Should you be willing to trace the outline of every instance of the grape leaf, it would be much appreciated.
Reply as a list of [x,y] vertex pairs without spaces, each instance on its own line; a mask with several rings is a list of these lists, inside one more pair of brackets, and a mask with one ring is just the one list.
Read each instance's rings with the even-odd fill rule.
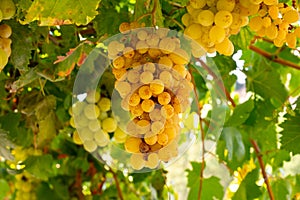
[[55,60],[54,64],[58,64],[56,71],[58,75],[59,76],[64,77],[70,75],[70,74],[73,70],[76,63],[78,66],[82,65],[86,58],[88,54],[92,49],[89,42],[86,41],[78,45],[76,48],[70,49],[70,51],[66,53],[66,56],[58,56],[56,62]]
[[26,170],[33,175],[43,180],[47,180],[51,175],[52,177],[52,171],[53,173],[52,166],[53,160],[52,155],[46,154],[47,155],[37,156],[30,156],[24,161],[25,167]]
[[271,183],[273,184],[271,185],[274,196],[278,199],[289,199],[289,191],[290,187],[287,181],[285,180],[279,179],[277,180]]
[[10,189],[9,185],[7,181],[3,179],[0,179],[0,197],[1,199],[5,199],[6,196]]
[[35,69],[31,69],[29,70],[21,76],[20,77],[18,80],[14,81],[11,87],[11,92],[18,92],[16,91],[31,83],[38,79],[39,77],[35,71]]
[[[201,199],[222,199],[224,194],[222,184],[221,186],[219,178],[215,177],[211,177],[209,178],[203,179],[203,182],[201,195]],[[191,171],[190,169],[186,170],[188,172],[187,176],[188,180],[188,184],[187,185],[190,189],[190,191],[188,195],[188,200],[191,200],[198,199],[198,194],[200,182],[200,174],[199,174],[201,166],[201,163],[193,162],[191,162],[192,167]]]
[[228,150],[228,160],[231,161],[235,160],[238,162],[242,161],[245,155],[245,146],[243,142],[242,136],[238,129],[231,127],[227,127],[223,129],[221,137],[225,141],[227,150]]
[[[287,98],[288,95],[284,85],[281,81],[280,76],[270,65],[264,58],[261,62],[256,62],[254,67],[246,73],[248,77],[247,82],[248,89],[258,94],[265,99],[269,99],[273,100],[279,103],[274,105],[281,106],[283,102],[284,103]],[[275,104],[271,101],[273,105]]]
[[33,45],[33,38],[34,32],[33,34],[28,26],[20,26],[22,25],[15,23],[17,22],[14,22],[10,24],[10,25],[13,31],[11,38],[12,39],[12,43],[11,47],[12,51],[10,58],[10,61],[14,67],[24,72],[28,70],[28,66],[32,57],[31,52],[35,49]]
[[300,136],[299,132],[300,128],[300,100],[298,100],[298,105],[296,109],[293,111],[295,111],[295,115],[287,114],[285,116],[286,120],[280,125],[283,129],[284,130],[280,133],[282,134],[281,140],[281,144],[282,144],[281,148],[291,152],[294,154],[299,154],[300,152],[299,143],[300,145]]
[[229,126],[227,127],[234,126],[238,126],[244,123],[248,118],[250,114],[254,107],[254,103],[253,100],[250,99],[244,103],[236,106],[232,114],[228,119],[225,124],[225,126]]
[[22,23],[29,23],[33,21],[38,20],[39,21],[39,25],[44,26],[51,26],[56,25],[69,24],[74,23],[78,25],[85,25],[89,23],[97,14],[96,8],[97,9],[101,0],[80,0],[76,1],[68,0],[55,0],[51,1],[43,0],[34,0],[27,12],[25,19]]
[[230,39],[233,43],[236,50],[240,49],[245,50],[243,49],[248,49],[248,45],[249,46],[251,41],[253,37],[253,33],[250,30],[248,26],[241,28],[240,33],[236,35],[232,35],[231,34]]
[[44,147],[47,144],[54,138],[57,132],[56,129],[56,121],[57,119],[53,111],[50,111],[46,117],[42,120],[38,122],[39,127],[39,131],[37,137],[37,146],[40,148]]
[[245,178],[243,180],[238,189],[235,193],[232,199],[233,200],[250,200],[258,198],[262,193],[258,185],[256,185],[256,181],[258,180],[259,170],[257,169],[255,170],[253,170],[247,174]]

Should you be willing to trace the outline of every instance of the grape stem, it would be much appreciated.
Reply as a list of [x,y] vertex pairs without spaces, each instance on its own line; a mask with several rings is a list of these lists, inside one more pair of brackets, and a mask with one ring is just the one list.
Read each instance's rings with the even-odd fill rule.
[[218,85],[225,93],[226,97],[231,104],[233,108],[234,107],[236,106],[236,105],[234,101],[231,97],[229,92],[226,88],[222,83],[221,81],[213,71],[200,59],[198,57],[196,60],[201,63],[201,65],[214,79],[215,80],[216,80]]
[[124,200],[124,199],[120,185],[117,175],[109,166],[109,172],[111,172],[113,176],[113,178],[115,182],[119,198],[121,199],[119,200]]
[[177,20],[170,17],[166,16],[166,19],[171,20],[169,21],[173,22],[178,26],[180,26],[178,27],[182,30],[184,30],[184,26],[182,26],[182,24],[177,21]]
[[259,147],[256,141],[252,139],[250,141],[255,151],[257,158],[258,159],[262,174],[264,179],[270,199],[271,200],[275,200],[273,192],[271,187],[270,184],[267,173],[266,173],[264,165],[262,158],[262,155]]
[[257,53],[270,60],[274,62],[276,62],[280,64],[285,65],[292,68],[299,70],[300,70],[300,66],[292,62],[282,59],[277,56],[272,54],[257,47],[252,44],[250,44],[249,49]]
[[155,14],[157,10],[158,2],[158,0],[154,0],[153,4],[153,8],[151,12],[144,14],[137,18],[136,22],[137,20],[137,22],[148,16],[151,16],[152,20],[152,24],[155,28],[156,24],[156,21]]
[[[203,125],[203,120],[201,116],[201,112],[203,107],[198,103],[197,104],[197,110],[199,117],[199,122],[202,146],[202,158],[200,172],[200,181],[198,193],[197,198],[199,200],[201,199],[201,197],[203,186],[204,173],[205,165],[205,159],[204,155],[205,149],[205,137]],[[197,99],[197,102],[199,99],[196,87],[196,83],[194,78],[195,77],[191,76],[191,80],[193,85],[193,89],[195,94],[195,98]],[[189,68],[189,72],[190,72],[192,76],[192,73],[191,68]]]

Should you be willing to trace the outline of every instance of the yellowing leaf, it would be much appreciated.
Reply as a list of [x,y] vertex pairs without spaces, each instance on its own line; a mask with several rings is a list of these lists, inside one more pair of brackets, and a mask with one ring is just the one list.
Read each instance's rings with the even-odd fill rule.
[[78,25],[83,25],[87,24],[98,14],[97,9],[101,0],[50,0],[52,1],[44,0],[35,0],[31,5],[25,17],[24,24],[29,23],[37,20],[39,21],[39,25],[43,26],[47,26],[67,24],[74,23]]

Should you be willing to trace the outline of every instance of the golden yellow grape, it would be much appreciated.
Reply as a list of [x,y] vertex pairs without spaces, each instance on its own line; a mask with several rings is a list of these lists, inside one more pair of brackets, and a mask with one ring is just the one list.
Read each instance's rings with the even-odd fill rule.
[[1,24],[0,27],[0,37],[5,38],[9,38],[11,36],[12,32],[12,30],[10,26],[6,24]]
[[217,26],[212,26],[212,27],[209,32],[209,37],[211,41],[212,42],[216,44],[216,43],[220,43],[221,42],[225,39],[226,35],[225,29],[221,27]]
[[157,98],[158,98],[158,102],[162,105],[166,105],[170,103],[171,99],[171,95],[167,92],[162,92],[164,93],[159,94]]
[[139,153],[140,151],[140,145],[142,142],[141,138],[134,137],[130,137],[128,138],[127,138],[124,144],[125,150],[130,153]]
[[8,62],[8,57],[6,53],[3,49],[0,48],[0,72],[1,72]]
[[[152,95],[152,93],[151,89],[148,85],[144,85],[140,87],[138,91],[138,93],[141,99],[150,99]],[[150,85],[151,87],[151,82]]]
[[199,23],[204,26],[211,26],[214,22],[214,20],[215,16],[213,12],[209,10],[203,10],[198,14],[197,18],[198,22]]
[[140,98],[139,94],[135,93],[134,93],[130,96],[128,104],[131,106],[137,106],[140,102],[141,99]]
[[132,154],[130,158],[129,162],[131,166],[134,170],[140,170],[145,166],[145,162],[143,154]]
[[294,23],[298,21],[299,19],[299,12],[298,14],[297,10],[291,9],[293,10],[290,10],[285,13],[284,12],[283,19],[288,23]]
[[228,11],[224,10],[220,10],[220,11],[216,13],[214,20],[215,24],[220,27],[222,28],[226,28],[230,27],[230,26],[232,23],[233,19],[232,14]]
[[109,133],[114,132],[117,128],[117,121],[114,119],[110,117],[109,117],[105,119],[103,119],[101,125],[102,123],[102,129],[107,132]]
[[192,24],[191,24],[185,29],[184,34],[195,40],[201,38],[202,33],[202,29],[200,24],[194,23]]
[[155,106],[155,102],[154,104],[153,100],[150,99],[146,99],[142,101],[141,106],[144,112],[148,112],[148,113],[152,111],[153,111],[153,110]]
[[162,81],[158,79],[153,80],[150,84],[149,87],[149,88],[152,93],[156,95],[158,95],[164,91],[164,85]]

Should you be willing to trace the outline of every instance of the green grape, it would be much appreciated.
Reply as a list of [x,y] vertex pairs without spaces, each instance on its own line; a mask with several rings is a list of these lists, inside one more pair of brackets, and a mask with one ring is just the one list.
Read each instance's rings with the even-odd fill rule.
[[145,166],[145,162],[143,154],[132,154],[130,158],[129,162],[131,166],[134,170],[140,170]]
[[205,10],[201,11],[198,15],[197,20],[198,20],[197,22],[204,26],[211,26],[213,24],[215,15],[214,14],[212,11],[208,10]]
[[101,112],[106,112],[110,110],[111,108],[111,100],[109,98],[103,97],[102,97],[98,103],[99,109],[100,107]]
[[100,97],[100,92],[98,91],[89,91],[88,93],[87,91],[87,96],[85,100],[89,103],[95,103],[99,101]]
[[14,2],[11,0],[1,0],[0,5],[0,9],[2,12],[2,18],[5,19],[9,19],[13,17],[16,11],[16,8]]
[[230,27],[230,26],[232,23],[233,19],[232,15],[229,11],[223,10],[221,10],[217,12],[215,16],[214,21],[216,25],[222,28],[226,28]]
[[126,141],[127,135],[123,130],[118,127],[115,131],[114,134],[115,141],[118,143],[124,143]]
[[97,131],[94,135],[94,139],[98,146],[103,147],[108,145],[110,140],[110,137],[108,133],[102,130]]
[[92,140],[94,136],[93,130],[92,132],[88,127],[84,127],[86,128],[79,129],[78,131],[80,138],[83,142],[90,140]]
[[83,142],[83,146],[85,150],[89,152],[93,152],[97,149],[97,145],[95,141],[93,140],[87,140]]
[[75,123],[75,127],[73,128],[82,128],[88,125],[89,121],[89,119],[84,115],[80,115],[74,118]]
[[79,101],[75,103],[72,105],[72,112],[74,116],[76,116],[80,115],[84,108],[87,104],[88,103],[84,102]]
[[100,110],[98,106],[94,104],[87,104],[84,108],[84,114],[86,117],[86,118],[91,120],[92,119],[96,119],[100,114]]
[[98,131],[101,127],[100,123],[99,123],[98,119],[92,119],[94,120],[90,120],[88,124],[88,128],[93,132]]
[[108,113],[106,112],[100,112],[100,114],[98,118],[98,119],[102,121],[103,120],[107,118],[108,117]]
[[103,120],[102,121],[102,129],[107,132],[109,133],[114,132],[117,128],[117,124],[116,120],[110,117],[107,118]]

